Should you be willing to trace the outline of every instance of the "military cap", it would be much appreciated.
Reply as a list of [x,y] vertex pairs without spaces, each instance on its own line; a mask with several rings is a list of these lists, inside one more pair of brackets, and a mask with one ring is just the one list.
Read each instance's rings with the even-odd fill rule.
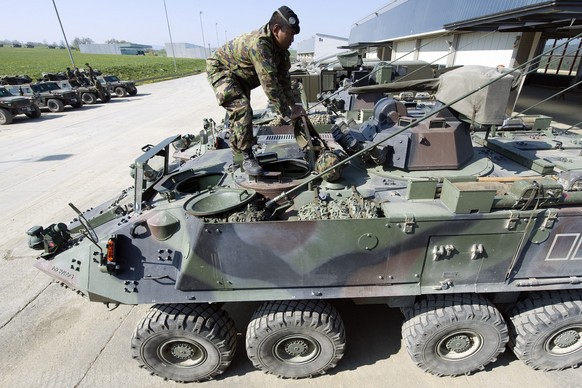
[[285,6],[280,6],[282,7],[278,8],[276,12],[279,13],[282,18],[286,21],[289,26],[293,28],[295,34],[298,34],[300,32],[299,21],[298,16],[289,7]]

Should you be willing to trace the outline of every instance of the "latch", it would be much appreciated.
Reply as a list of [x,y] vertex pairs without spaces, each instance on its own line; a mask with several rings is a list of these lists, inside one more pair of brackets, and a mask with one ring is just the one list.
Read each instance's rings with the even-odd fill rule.
[[520,219],[519,214],[520,213],[516,212],[511,211],[510,214],[510,216],[506,225],[506,229],[509,230],[515,230]]
[[433,289],[436,290],[446,290],[450,288],[454,285],[452,280],[448,279],[444,279],[446,280],[440,281],[438,286],[433,286]]
[[434,247],[432,252],[433,254],[433,261],[435,261],[439,260],[442,256],[447,257],[451,256],[455,249],[454,245],[450,244],[445,245],[435,246]]
[[471,248],[471,255],[470,259],[473,260],[477,259],[479,255],[483,254],[484,250],[484,248],[482,244],[478,243],[479,244],[473,244]]
[[440,257],[444,255],[444,246],[440,245],[442,246],[434,246],[433,251],[433,261],[437,261]]
[[409,234],[414,232],[414,224],[415,226],[414,216],[405,215],[404,227],[403,229],[405,233]]
[[544,221],[543,226],[544,230],[545,228],[549,229],[553,227],[555,222],[557,219],[557,211],[554,209],[548,209],[546,212],[547,215]]

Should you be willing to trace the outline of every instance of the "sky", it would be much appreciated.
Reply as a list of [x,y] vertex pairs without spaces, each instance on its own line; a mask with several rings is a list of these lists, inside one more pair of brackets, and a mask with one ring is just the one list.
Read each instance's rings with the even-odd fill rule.
[[[287,5],[299,16],[301,32],[296,37],[292,48],[297,48],[297,43],[312,37],[317,33],[348,38],[352,25],[392,1],[389,0],[368,0],[364,1],[344,0],[287,0],[280,2],[261,0],[165,0],[173,43],[188,43],[215,47],[243,33],[254,30],[267,23],[272,13],[282,5]],[[76,37],[90,38],[96,43],[103,43],[110,39],[124,40],[134,43],[161,46],[170,41],[163,0],[54,0],[69,43]],[[26,17],[3,17],[0,40],[17,40],[21,42],[60,43],[64,41],[52,0],[2,1],[2,15],[26,15]]]

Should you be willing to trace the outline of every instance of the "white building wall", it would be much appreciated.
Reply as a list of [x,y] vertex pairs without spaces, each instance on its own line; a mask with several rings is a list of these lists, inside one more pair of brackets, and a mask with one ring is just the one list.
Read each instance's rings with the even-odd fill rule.
[[509,68],[518,32],[500,33],[477,32],[473,33],[460,35],[454,62],[454,65],[479,65],[495,67],[501,64]]
[[415,46],[415,40],[409,40],[407,41],[402,41],[396,42],[393,49],[391,61],[399,60],[416,60],[416,54],[414,50]]
[[452,36],[435,39],[436,38],[428,39],[422,39],[420,43],[420,48],[418,56],[418,60],[421,60],[432,64],[447,65],[447,58],[449,54],[449,42],[453,43],[452,42]]
[[[428,37],[418,41],[419,51],[413,50],[417,44],[417,39],[406,40],[395,42],[391,60],[422,60],[428,63],[444,65],[448,63],[454,65],[480,65],[494,67],[501,65],[509,67],[513,56],[518,32],[504,33],[476,32],[472,33],[460,34],[455,38],[451,35],[439,38],[434,37]],[[456,52],[449,54],[449,47],[456,40]],[[454,54],[454,58],[449,57]]]
[[121,55],[121,50],[117,44],[79,44],[79,50],[81,53],[94,54],[114,54]]
[[[201,46],[184,43],[174,43],[172,52],[172,44],[168,43],[165,43],[165,49],[167,57],[172,57],[173,54],[177,58],[200,58],[200,59],[208,57],[210,54],[210,49],[205,49]],[[213,51],[216,49],[211,49]]]
[[348,44],[348,39],[342,39],[324,35],[315,34],[314,51],[314,60],[317,61],[322,59],[331,55],[335,55],[342,52],[347,51],[344,49],[338,49],[339,46],[344,46]]

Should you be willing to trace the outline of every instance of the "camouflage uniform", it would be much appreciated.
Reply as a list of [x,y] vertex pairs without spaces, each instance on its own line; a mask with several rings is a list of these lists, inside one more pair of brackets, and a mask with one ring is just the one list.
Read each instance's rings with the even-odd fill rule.
[[268,24],[258,30],[240,36],[236,38],[217,50],[212,56],[207,59],[207,73],[208,79],[215,92],[219,104],[227,110],[232,133],[231,140],[231,147],[236,151],[249,150],[254,142],[252,130],[252,110],[250,102],[250,90],[262,85],[268,99],[282,116],[289,116],[291,112],[290,106],[294,104],[289,72],[290,66],[289,52],[278,48]]

